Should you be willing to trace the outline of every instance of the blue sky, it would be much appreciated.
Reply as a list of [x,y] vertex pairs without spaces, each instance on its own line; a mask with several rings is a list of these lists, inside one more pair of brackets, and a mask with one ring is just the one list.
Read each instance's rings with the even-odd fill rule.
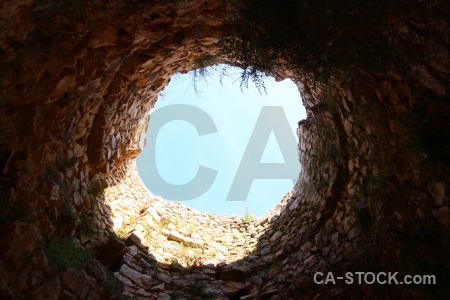
[[[239,201],[226,201],[226,199],[263,106],[281,106],[285,113],[294,139],[298,121],[306,117],[297,88],[289,79],[277,83],[272,77],[266,80],[267,93],[260,94],[252,83],[241,92],[238,69],[229,71],[236,74],[222,78],[222,86],[218,74],[210,76],[207,83],[198,81],[199,94],[195,93],[191,74],[178,74],[172,77],[171,82],[161,94],[151,114],[163,107],[171,106],[172,109],[178,104],[187,104],[197,107],[211,117],[217,129],[215,133],[199,135],[196,128],[185,120],[169,120],[157,133],[155,146],[148,143],[151,132],[152,119],[147,134],[147,144],[143,152],[137,158],[138,171],[144,183],[152,194],[157,194],[152,191],[153,174],[157,172],[167,183],[179,185],[188,183],[195,177],[200,165],[215,170],[217,174],[212,184],[203,195],[191,200],[177,198],[168,200],[179,201],[197,210],[213,213],[243,216],[247,211],[258,217],[275,207],[284,195],[292,189],[294,182],[290,179],[254,179],[246,199]],[[277,139],[272,132],[265,148],[260,163],[285,163]],[[149,163],[152,157],[156,157],[157,170],[152,170]],[[297,158],[296,168],[300,171],[300,165]],[[159,194],[162,198],[166,198],[163,194]]]

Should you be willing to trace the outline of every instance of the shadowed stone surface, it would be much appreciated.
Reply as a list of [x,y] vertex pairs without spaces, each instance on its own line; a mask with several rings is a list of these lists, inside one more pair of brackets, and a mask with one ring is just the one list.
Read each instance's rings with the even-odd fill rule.
[[[331,80],[327,85],[301,80],[297,84],[309,118],[298,123],[299,158],[303,167],[297,183],[272,211],[249,223],[241,217],[212,215],[150,196],[139,178],[134,160],[142,149],[150,110],[174,73],[192,70],[201,58],[215,57],[218,62],[235,63],[220,46],[218,38],[229,33],[224,14],[232,8],[221,1],[205,0],[183,1],[56,1],[13,0],[0,2],[0,84],[1,148],[0,299],[119,299],[125,297],[140,299],[381,299],[437,299],[448,294],[448,287],[352,284],[320,285],[312,281],[316,271],[342,276],[346,271],[399,272],[399,277],[407,274],[436,275],[439,283],[449,281],[450,207],[448,157],[437,157],[430,150],[450,135],[450,92],[449,27],[447,23],[434,24],[440,33],[426,47],[437,56],[417,67],[418,76],[409,77],[393,70],[386,74],[370,74],[360,70],[346,85]],[[73,267],[57,273],[46,249],[64,237],[73,237],[76,249],[92,250],[99,257],[78,270]],[[392,30],[416,30],[425,17],[411,14],[404,8],[409,24],[392,24]],[[279,79],[301,75],[300,71],[280,68],[272,75]],[[79,257],[65,257],[63,249],[60,255],[70,263]]]

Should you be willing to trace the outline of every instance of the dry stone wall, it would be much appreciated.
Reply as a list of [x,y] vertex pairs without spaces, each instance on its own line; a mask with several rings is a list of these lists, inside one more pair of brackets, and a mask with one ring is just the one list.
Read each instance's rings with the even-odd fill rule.
[[[299,123],[299,158],[303,167],[297,183],[275,208],[261,218],[248,222],[239,217],[213,215],[193,210],[180,203],[170,203],[150,195],[139,178],[134,161],[143,147],[149,111],[173,74],[188,71],[213,57],[219,62],[234,62],[218,45],[218,37],[229,32],[223,16],[231,7],[220,1],[44,1],[22,0],[0,2],[1,74],[0,79],[1,133],[0,290],[0,299],[189,299],[382,299],[437,299],[448,292],[442,284],[432,288],[420,286],[325,285],[315,284],[312,278],[316,271],[327,272],[390,271],[405,274],[436,274],[441,283],[449,278],[450,211],[448,156],[438,146],[449,135],[449,95],[448,24],[439,24],[441,36],[428,46],[431,53],[440,53],[423,66],[418,66],[416,77],[406,77],[393,71],[387,74],[370,74],[360,71],[345,83],[335,80],[326,85],[300,80],[297,84],[309,117]],[[279,70],[275,76],[282,78],[301,75],[298,70]],[[407,29],[416,26],[418,16],[411,16],[411,24],[403,24]]]

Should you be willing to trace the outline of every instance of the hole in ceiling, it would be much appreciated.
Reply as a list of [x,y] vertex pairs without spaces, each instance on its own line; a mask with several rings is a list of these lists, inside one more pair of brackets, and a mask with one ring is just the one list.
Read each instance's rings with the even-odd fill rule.
[[204,69],[208,76],[194,77],[194,71],[173,76],[171,82],[160,95],[151,115],[145,148],[136,160],[140,176],[150,193],[171,201],[179,201],[191,208],[209,213],[260,217],[278,204],[285,194],[291,191],[301,169],[297,152],[297,125],[299,120],[307,117],[296,85],[289,78],[277,83],[271,76],[265,79],[266,91],[259,91],[253,83],[249,81],[248,88],[240,85],[240,69],[227,66],[227,76],[221,76],[222,66]]

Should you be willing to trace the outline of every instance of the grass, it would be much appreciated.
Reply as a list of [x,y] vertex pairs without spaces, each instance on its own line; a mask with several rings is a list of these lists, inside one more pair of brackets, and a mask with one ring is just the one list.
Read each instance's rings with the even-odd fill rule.
[[181,248],[178,253],[177,258],[171,258],[169,264],[169,268],[175,271],[183,272],[187,272],[202,265],[201,259],[200,257],[203,251],[203,250],[197,248],[193,248],[192,246],[181,243],[180,242]]
[[128,217],[129,221],[128,219],[128,224],[131,224],[129,225],[136,223],[137,217],[136,215],[129,215]]
[[190,224],[188,227],[188,231],[190,235],[191,235],[197,231],[197,226],[194,224]]
[[57,238],[47,241],[43,246],[43,251],[46,255],[49,263],[52,266],[53,270],[59,273],[69,268],[80,269],[85,266],[95,258],[93,252],[77,245],[72,237],[66,237],[64,238]]
[[214,248],[212,250],[211,248],[210,254],[212,257],[216,257],[218,254],[218,250]]
[[243,220],[245,223],[249,223],[254,220],[254,215],[251,213],[247,213],[243,216]]
[[94,221],[94,216],[90,214],[82,213],[80,215],[80,219],[79,230],[84,233],[90,237],[94,236],[97,232],[97,226],[95,222]]
[[196,296],[201,296],[202,294],[202,289],[207,286],[207,283],[204,281],[197,281],[188,285],[187,286],[191,291],[192,294]]
[[107,294],[110,295],[117,287],[117,282],[115,280],[111,279],[105,279],[102,284],[102,286]]
[[63,205],[61,213],[61,222],[65,223],[66,224],[74,224],[78,222],[78,217],[76,212],[72,205],[70,204],[68,200],[65,200],[64,204],[63,202]]
[[116,234],[119,239],[123,240],[127,238],[128,230],[124,227],[122,227],[117,230]]
[[249,208],[247,208],[245,213],[243,217],[243,221],[244,223],[248,223],[252,222],[255,218],[253,214],[247,209]]
[[177,272],[181,272],[183,271],[183,267],[179,262],[177,258],[174,258],[172,257],[169,262],[168,264],[170,272],[171,271]]
[[149,261],[145,259],[141,259],[140,263],[141,263],[142,268],[145,270],[152,270],[155,276],[157,275],[159,271],[157,263],[153,261]]
[[125,241],[127,238],[128,231],[125,227],[121,227],[115,232],[110,233],[109,236],[110,239],[114,239],[120,241]]
[[181,221],[181,220],[177,218],[175,222],[175,227],[178,231],[179,230],[185,226],[182,225],[184,225]]
[[170,223],[170,221],[169,220],[165,218],[161,218],[159,222],[158,223],[158,227],[161,229],[166,228]]
[[147,241],[151,240],[152,236],[152,234],[154,231],[153,227],[147,222],[143,222],[142,224],[144,228],[144,237]]

